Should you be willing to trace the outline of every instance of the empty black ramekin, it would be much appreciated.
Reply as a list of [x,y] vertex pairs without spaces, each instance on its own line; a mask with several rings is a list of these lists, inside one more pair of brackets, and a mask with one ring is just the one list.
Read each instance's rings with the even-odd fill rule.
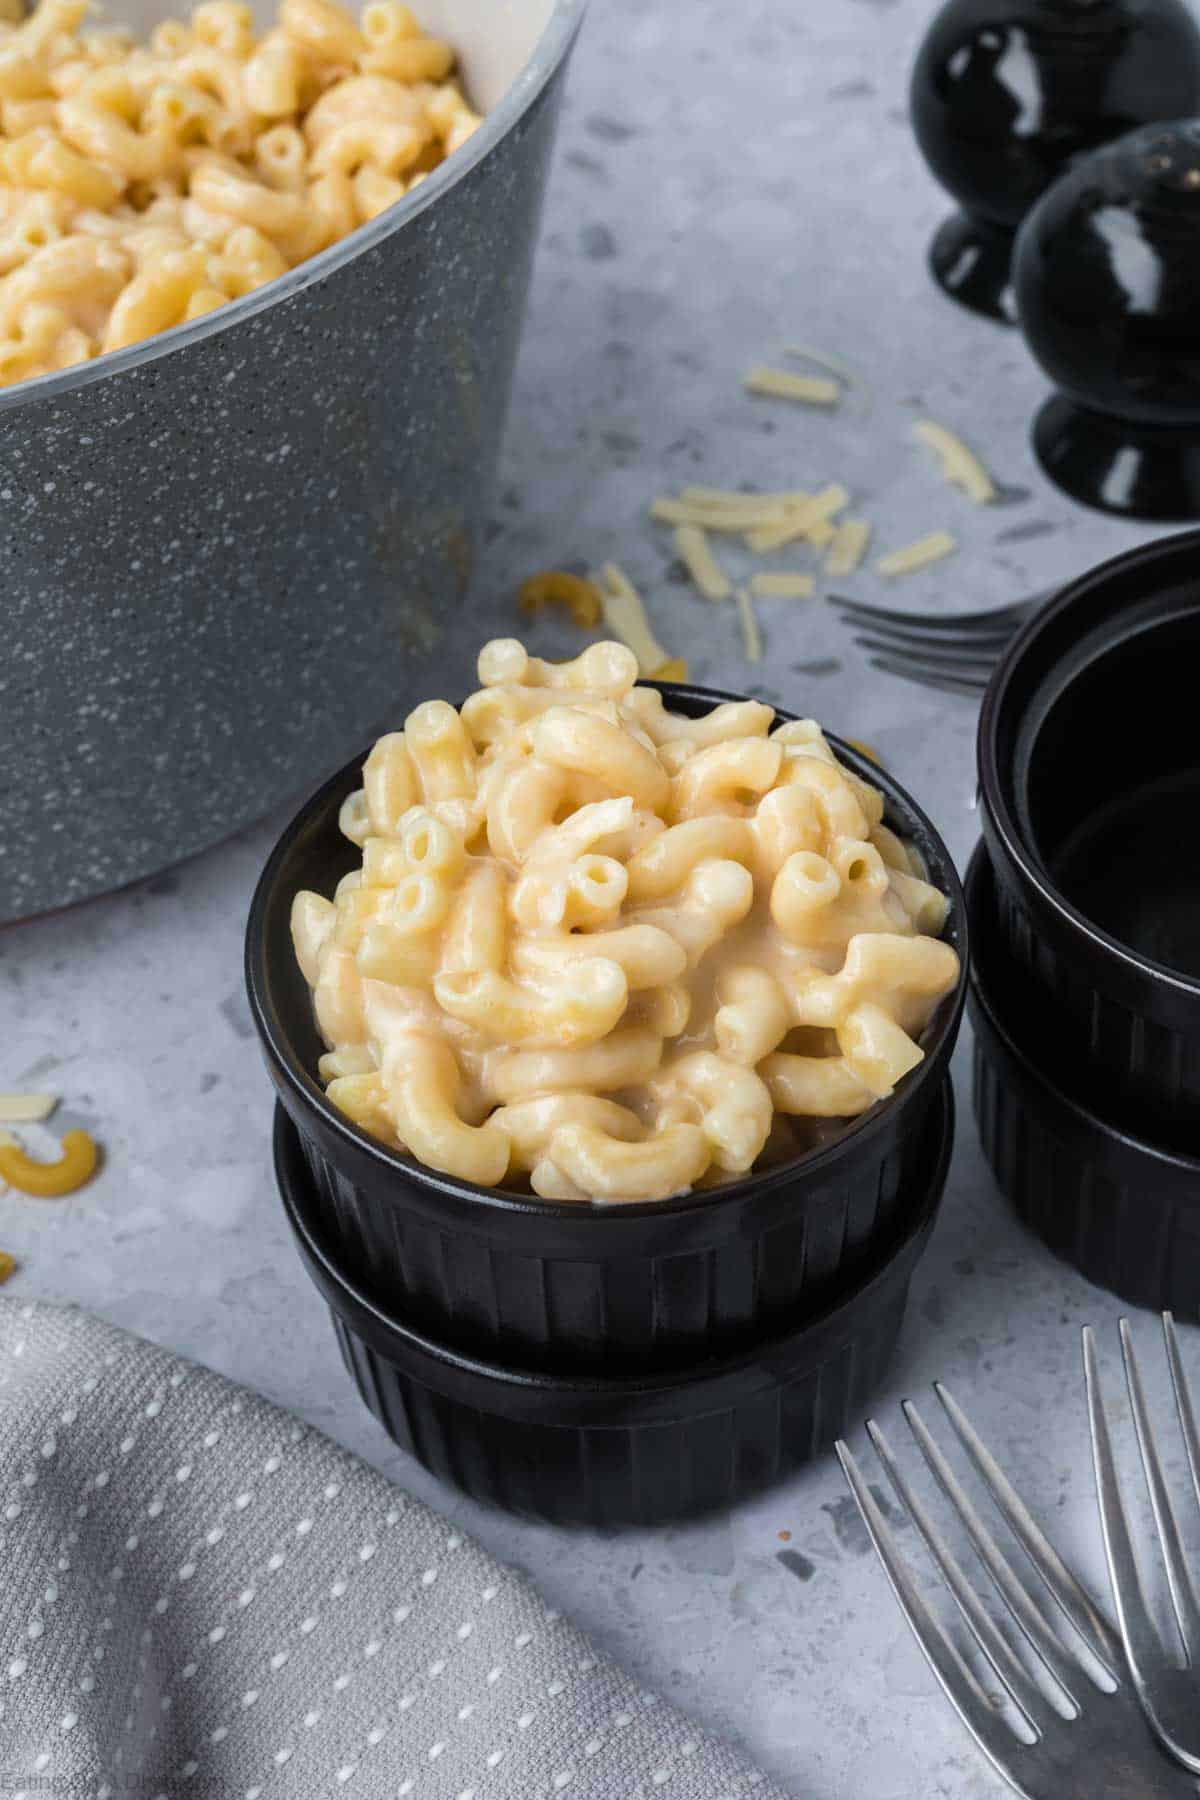
[[972,860],[965,887],[975,949],[969,1003],[974,1033],[974,1107],[982,1146],[999,1184],[1024,1222],[1052,1249],[1092,1281],[1137,1306],[1172,1310],[1181,1318],[1200,1319],[1200,1157],[1169,1151],[1119,1128],[1086,1097],[1089,1065],[1045,1035],[1045,1004],[1019,981],[1014,986],[1004,940],[996,928],[996,882],[986,850],[981,844]]
[[343,1358],[364,1402],[396,1442],[436,1474],[478,1500],[559,1524],[649,1524],[729,1506],[805,1463],[859,1420],[893,1361],[913,1271],[928,1241],[942,1197],[953,1138],[953,1093],[945,1077],[921,1135],[921,1164],[901,1214],[850,1290],[802,1326],[730,1359],[702,1359],[692,1370],[624,1377],[573,1377],[481,1362],[411,1327],[407,1308],[354,1280],[345,1272],[291,1120],[277,1107],[274,1152],[280,1193],[304,1263],[330,1309]]
[[[347,1274],[402,1308],[406,1323],[470,1354],[559,1370],[682,1367],[697,1356],[735,1348],[823,1306],[863,1269],[905,1202],[924,1157],[922,1129],[942,1081],[961,1018],[967,958],[964,904],[953,861],[929,821],[892,778],[835,738],[830,740],[844,764],[885,793],[887,823],[919,847],[933,881],[952,901],[946,933],[965,969],[956,991],[942,1002],[924,1036],[925,1061],[902,1081],[894,1095],[805,1157],[681,1199],[601,1208],[549,1202],[457,1181],[403,1158],[351,1124],[326,1098],[315,1073],[321,1050],[308,989],[293,957],[289,919],[292,896],[301,888],[329,894],[361,854],[337,830],[340,804],[360,783],[360,760],[346,767],[307,803],[274,849],[254,897],[247,933],[247,981],[252,1010],[276,1090],[300,1133],[329,1237]],[[664,685],[671,706],[696,717],[735,695]]]
[[998,882],[995,929],[1044,1004],[1043,1032],[1090,1065],[1089,1087],[1125,1126],[1186,1149],[1200,1129],[1200,748],[1195,699],[1200,660],[1200,532],[1148,545],[1102,566],[1070,586],[1023,630],[990,684],[979,724],[979,763],[984,831]]

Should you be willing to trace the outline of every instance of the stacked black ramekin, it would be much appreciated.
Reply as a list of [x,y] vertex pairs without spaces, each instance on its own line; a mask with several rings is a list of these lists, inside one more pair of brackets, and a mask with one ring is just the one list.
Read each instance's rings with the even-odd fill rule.
[[[273,851],[253,901],[247,935],[247,980],[254,1015],[278,1098],[274,1149],[280,1192],[304,1262],[330,1306],[343,1355],[363,1398],[397,1442],[475,1497],[562,1522],[649,1522],[730,1503],[812,1456],[856,1418],[893,1357],[912,1273],[937,1216],[954,1130],[948,1068],[965,994],[966,908],[951,858],[931,824],[897,784],[846,744],[830,739],[843,763],[884,792],[889,826],[919,846],[932,881],[952,899],[946,936],[959,952],[965,976],[939,1007],[923,1038],[924,1060],[888,1099],[804,1158],[677,1200],[603,1207],[556,1203],[452,1180],[394,1153],[352,1125],[325,1097],[315,1071],[321,1050],[308,991],[292,952],[288,915],[298,889],[330,893],[360,855],[338,832],[339,807],[361,781],[358,759],[307,802]],[[732,696],[670,685],[663,690],[670,706],[697,717]]]
[[975,1101],[982,1142],[999,1182],[1027,1223],[1089,1278],[1134,1303],[1200,1318],[1200,572],[1200,533],[1152,544],[1103,566],[1069,587],[1022,631],[990,685],[980,721],[979,761],[984,837],[966,881],[974,952],[970,1006],[976,1029]]

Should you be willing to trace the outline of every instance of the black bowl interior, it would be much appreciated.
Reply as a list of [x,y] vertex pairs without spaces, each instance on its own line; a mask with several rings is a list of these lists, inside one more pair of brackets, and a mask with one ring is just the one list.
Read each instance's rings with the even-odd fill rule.
[[990,802],[998,799],[999,826],[1020,841],[1017,853],[1056,900],[1106,938],[1156,969],[1191,981],[1200,976],[1200,737],[1195,728],[1195,687],[1200,664],[1200,534],[1188,534],[1131,553],[1078,582],[1021,636],[996,678],[981,728],[981,773]]
[[[358,756],[317,791],[283,834],[263,873],[252,904],[247,933],[246,972],[251,1003],[265,1046],[289,1085],[321,1114],[324,1125],[385,1161],[415,1172],[416,1165],[366,1136],[327,1101],[315,1072],[324,1047],[316,1028],[310,993],[296,962],[291,941],[290,914],[293,897],[300,889],[331,895],[340,878],[361,863],[361,851],[338,830],[338,814],[344,799],[361,785],[362,756]],[[956,949],[964,969],[960,983],[937,1010],[922,1039],[928,1063],[936,1047],[957,1031],[965,993],[967,957],[966,918],[960,881],[951,856],[929,819],[890,775],[833,734],[826,734],[841,763],[885,794],[885,823],[920,850],[931,881],[950,897],[951,906],[944,937]],[[768,1176],[772,1182],[797,1165],[784,1162],[718,1189],[709,1189],[682,1199],[621,1206],[622,1218],[709,1203],[717,1196],[730,1197]],[[673,708],[691,717],[702,716],[719,704],[745,696],[679,684],[644,683],[659,688]],[[921,1074],[921,1068],[906,1077],[896,1096],[832,1132],[801,1160],[825,1156],[850,1133],[868,1130]],[[421,1180],[498,1205],[529,1206],[529,1199],[516,1192],[482,1189],[419,1170]],[[566,1217],[579,1217],[579,1207],[559,1208]],[[797,717],[777,709],[779,723]],[[550,1203],[535,1201],[541,1211]]]

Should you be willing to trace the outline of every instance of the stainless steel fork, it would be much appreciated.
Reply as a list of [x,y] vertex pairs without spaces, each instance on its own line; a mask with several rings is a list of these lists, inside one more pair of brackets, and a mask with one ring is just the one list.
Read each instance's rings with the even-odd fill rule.
[[[1083,1336],[1084,1360],[1098,1501],[1109,1571],[1122,1642],[1137,1692],[1150,1723],[1167,1750],[1188,1768],[1200,1774],[1200,1610],[1153,1432],[1128,1320],[1120,1320],[1120,1338],[1132,1414],[1184,1659],[1169,1655],[1147,1607],[1131,1533],[1121,1495],[1101,1385],[1094,1333],[1086,1327]],[[1193,1490],[1200,1504],[1200,1440],[1171,1313],[1162,1314],[1167,1362]]]
[[868,605],[839,594],[827,595],[828,600],[855,631],[855,642],[875,654],[869,659],[874,666],[924,686],[976,698],[982,694],[997,663],[1021,626],[1054,594],[1049,590],[1000,609],[937,616]]
[[[927,1465],[960,1520],[992,1584],[1032,1654],[1033,1665],[1057,1693],[1054,1703],[987,1612],[944,1535],[904,1476],[879,1425],[869,1420],[867,1432],[893,1487],[943,1577],[974,1645],[999,1683],[1002,1699],[988,1693],[923,1597],[884,1514],[847,1445],[839,1441],[836,1452],[871,1538],[906,1618],[942,1688],[996,1771],[1026,1800],[1151,1800],[1155,1796],[1198,1795],[1195,1779],[1163,1756],[1153,1741],[1124,1668],[1120,1639],[1060,1558],[960,1408],[941,1383],[934,1389],[963,1448],[1070,1630],[1062,1636],[1023,1585],[914,1406],[906,1402],[903,1413]],[[1000,1708],[1006,1703],[1031,1742],[1021,1737]]]

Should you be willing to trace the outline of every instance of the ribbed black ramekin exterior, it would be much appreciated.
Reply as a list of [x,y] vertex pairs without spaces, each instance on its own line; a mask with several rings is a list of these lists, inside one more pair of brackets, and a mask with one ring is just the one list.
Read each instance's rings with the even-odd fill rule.
[[994,931],[996,884],[986,850],[980,845],[967,876],[967,898],[976,948],[969,1003],[974,1033],[974,1106],[982,1146],[999,1185],[1024,1222],[1054,1251],[1096,1284],[1138,1306],[1175,1312],[1180,1318],[1200,1319],[1200,1159],[1174,1153],[1128,1134],[1097,1114],[1081,1096],[1089,1081],[1089,1065],[1045,1036],[1044,1008],[1008,980],[1005,941]]
[[[682,1367],[699,1354],[720,1353],[822,1308],[858,1276],[896,1221],[924,1160],[924,1130],[960,1026],[967,958],[965,907],[953,861],[928,820],[889,775],[833,738],[840,759],[886,794],[888,822],[920,847],[932,879],[952,900],[947,932],[965,968],[957,990],[943,1002],[924,1037],[925,1061],[883,1102],[824,1147],[795,1162],[677,1200],[602,1208],[545,1202],[452,1180],[398,1156],[352,1125],[328,1102],[314,1074],[320,1050],[307,988],[296,965],[288,927],[291,898],[300,887],[329,893],[359,855],[336,827],[341,802],[360,782],[360,761],[348,766],[309,802],[285,832],[260,881],[247,928],[247,979],[251,1006],[278,1095],[299,1131],[327,1232],[347,1273],[391,1298],[411,1324],[471,1354],[557,1370]],[[733,695],[668,685],[663,690],[673,707],[697,716]]]
[[[1028,985],[1043,1007],[1042,1033],[1062,1051],[1086,1059],[1106,1109],[1131,1130],[1186,1148],[1200,1141],[1200,980],[1165,969],[1113,939],[1078,912],[1057,887],[1029,826],[1029,739],[1038,714],[1099,656],[1149,627],[1195,616],[1199,604],[1200,531],[1152,543],[1105,564],[1073,583],[1026,626],[992,679],[981,712],[978,746],[982,824],[997,884],[993,926],[1006,949],[1014,978]],[[1126,715],[1112,722],[1113,732],[1136,733],[1151,728],[1156,696],[1131,682]],[[1100,804],[1108,795],[1078,793],[1079,806]]]
[[650,1525],[735,1504],[808,1461],[860,1419],[893,1364],[912,1274],[932,1231],[943,1191],[953,1136],[953,1095],[946,1079],[926,1135],[927,1169],[887,1247],[839,1302],[796,1332],[767,1340],[748,1353],[671,1376],[564,1378],[478,1362],[409,1328],[402,1308],[372,1297],[347,1276],[327,1238],[294,1128],[281,1112],[276,1123],[276,1166],[284,1204],[305,1266],[329,1305],[344,1361],[366,1405],[398,1444],[433,1472],[479,1501],[561,1525]]

